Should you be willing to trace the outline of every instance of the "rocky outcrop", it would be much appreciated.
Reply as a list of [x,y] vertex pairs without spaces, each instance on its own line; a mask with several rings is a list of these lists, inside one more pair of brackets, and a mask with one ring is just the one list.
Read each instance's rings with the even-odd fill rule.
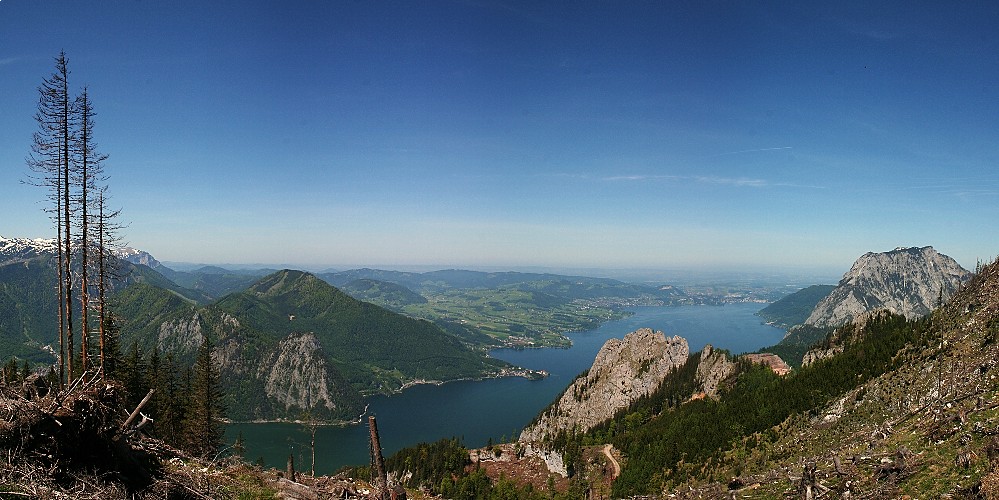
[[585,431],[611,417],[619,410],[628,406],[635,400],[656,390],[670,371],[686,362],[689,355],[689,349],[686,340],[680,337],[667,337],[662,333],[646,328],[628,334],[622,339],[612,339],[607,341],[598,353],[590,370],[576,379],[553,405],[539,416],[536,422],[522,432],[520,442],[540,441],[561,431],[573,430]]
[[181,356],[195,353],[204,340],[201,315],[195,311],[191,316],[164,322],[159,326],[157,342],[157,346],[161,352],[171,352]]
[[808,366],[823,359],[826,359],[841,353],[844,351],[844,346],[840,345],[841,346],[834,346],[827,348],[823,348],[813,349],[806,352],[802,359],[802,367]]
[[737,365],[730,360],[725,352],[715,349],[708,343],[701,352],[699,361],[695,375],[695,379],[702,389],[705,396],[714,399],[718,399],[719,395],[719,387],[722,382],[733,374]]
[[948,300],[971,274],[951,258],[928,247],[898,248],[888,252],[863,254],[844,276],[837,287],[813,309],[804,324],[820,327],[838,326],[850,323],[857,317],[867,312],[883,309],[911,318],[917,318],[925,315]]
[[790,366],[781,358],[778,355],[770,353],[752,353],[741,356],[744,359],[756,364],[761,364],[771,369],[776,374],[779,376],[784,376],[791,372]]
[[332,412],[336,410],[342,400],[336,394],[345,383],[339,375],[328,364],[318,339],[313,333],[290,334],[280,342],[272,363],[261,365],[258,376],[264,380],[264,391],[268,398],[286,411],[298,409],[304,412],[317,408],[325,408]]
[[153,269],[158,269],[164,266],[150,254],[144,251],[129,247],[125,247],[117,250],[117,257],[121,259],[135,264],[139,264],[147,266]]

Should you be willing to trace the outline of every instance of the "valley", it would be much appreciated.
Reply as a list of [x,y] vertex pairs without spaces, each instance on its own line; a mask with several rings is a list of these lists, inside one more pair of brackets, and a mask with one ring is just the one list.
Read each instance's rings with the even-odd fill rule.
[[[487,355],[491,348],[571,347],[570,332],[588,331],[632,315],[635,306],[675,307],[696,304],[753,303],[781,288],[777,285],[713,287],[717,295],[701,289],[692,298],[677,286],[628,283],[612,279],[537,273],[448,270],[417,273],[366,269],[312,274],[299,271],[262,269],[230,271],[216,266],[199,266],[176,272],[142,250],[126,249],[121,254],[121,276],[114,288],[115,311],[120,319],[119,345],[122,352],[136,351],[137,363],[154,355],[167,355],[182,368],[193,365],[200,344],[211,341],[228,418],[235,421],[294,420],[304,413],[326,421],[351,421],[364,411],[364,398],[377,394],[392,394],[415,385],[512,376],[536,379],[547,374],[512,365]],[[56,303],[36,288],[56,281],[49,240],[0,239],[0,276],[10,319],[0,324],[1,355],[30,361],[41,367],[50,362],[55,328],[46,328],[55,318]]]
[[[490,351],[491,356],[517,366],[546,371],[549,375],[545,379],[531,381],[523,378],[511,378],[453,382],[442,385],[420,385],[391,396],[377,395],[367,399],[369,413],[377,415],[386,457],[402,448],[458,436],[467,447],[485,447],[490,440],[495,443],[512,441],[577,375],[588,368],[602,345],[611,338],[620,338],[632,331],[646,326],[684,336],[695,351],[710,343],[735,353],[751,351],[778,342],[784,331],[762,324],[754,314],[760,305],[751,303],[737,303],[720,306],[649,306],[629,308],[627,317],[605,323],[596,329],[570,333],[573,347],[524,349],[501,348]],[[291,423],[227,425],[227,442],[233,442],[240,432],[246,440],[245,457],[251,462],[262,456],[266,464],[279,467],[286,461],[290,448],[297,454],[307,451],[308,433],[304,426]],[[367,428],[355,425],[323,427],[317,431],[318,469],[331,474],[344,466],[362,465],[367,462]]]

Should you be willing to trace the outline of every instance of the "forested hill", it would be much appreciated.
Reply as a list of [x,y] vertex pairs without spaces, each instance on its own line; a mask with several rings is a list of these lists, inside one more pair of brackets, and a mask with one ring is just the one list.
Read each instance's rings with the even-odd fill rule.
[[757,313],[762,318],[768,323],[780,328],[784,329],[803,324],[817,304],[837,287],[833,285],[813,285],[802,289],[768,305]]
[[432,323],[411,318],[356,300],[307,272],[283,270],[264,277],[244,291],[228,295],[214,304],[197,308],[154,286],[130,287],[121,296],[135,306],[121,331],[124,345],[134,341],[147,352],[156,347],[167,349],[181,360],[191,360],[205,335],[214,345],[213,358],[218,362],[231,418],[239,419],[260,418],[296,418],[306,411],[323,418],[354,418],[361,412],[360,394],[397,391],[407,383],[498,376],[508,365],[464,346],[461,341]]

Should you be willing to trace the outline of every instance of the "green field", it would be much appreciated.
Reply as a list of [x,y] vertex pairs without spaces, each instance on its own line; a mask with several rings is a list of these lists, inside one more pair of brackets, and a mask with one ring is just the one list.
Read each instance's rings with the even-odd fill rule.
[[476,332],[487,335],[504,345],[529,347],[548,346],[561,346],[568,347],[571,343],[564,333],[593,329],[606,321],[624,318],[629,314],[619,309],[597,306],[584,299],[565,299],[535,291],[528,291],[512,288],[452,290],[427,295],[427,303],[405,305],[401,309],[404,313],[434,321],[455,322]]

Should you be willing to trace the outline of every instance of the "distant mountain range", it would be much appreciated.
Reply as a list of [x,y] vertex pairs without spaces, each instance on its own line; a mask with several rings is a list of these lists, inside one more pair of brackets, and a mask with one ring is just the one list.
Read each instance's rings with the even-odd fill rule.
[[[193,273],[174,273],[147,253],[129,248],[121,253],[123,279],[114,298],[116,314],[122,318],[121,344],[126,347],[134,341],[146,354],[154,348],[171,353],[181,364],[191,364],[205,335],[214,343],[213,359],[218,363],[231,419],[299,418],[305,411],[320,419],[354,419],[363,411],[362,394],[396,391],[408,384],[494,376],[517,373],[509,364],[492,359],[434,323],[409,317],[355,299],[309,273],[286,270],[260,276],[209,268]],[[11,356],[47,363],[54,362],[53,345],[57,345],[54,246],[51,240],[0,239],[0,354],[5,360]],[[165,275],[189,280],[180,286]]]

